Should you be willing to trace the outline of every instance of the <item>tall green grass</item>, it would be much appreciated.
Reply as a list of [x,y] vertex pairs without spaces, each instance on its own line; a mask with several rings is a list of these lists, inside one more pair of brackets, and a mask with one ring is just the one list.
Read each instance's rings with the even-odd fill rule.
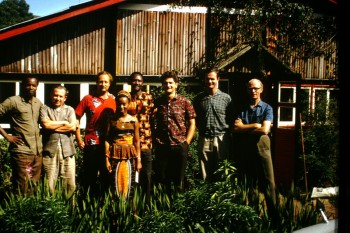
[[34,195],[28,196],[10,193],[0,202],[0,232],[117,232],[210,232],[288,232],[317,223],[318,219],[318,214],[311,202],[310,197],[302,197],[296,194],[293,187],[287,195],[278,194],[278,201],[272,208],[268,209],[264,195],[255,187],[237,179],[234,166],[226,160],[217,172],[219,178],[218,182],[208,183],[197,180],[192,187],[184,192],[170,191],[166,190],[160,185],[154,186],[152,198],[147,204],[140,189],[136,187],[132,198],[124,199],[118,199],[112,189],[98,196],[82,192],[78,189],[72,196],[66,197],[62,187],[59,182],[55,193],[50,193],[45,181],[37,186],[37,191]]

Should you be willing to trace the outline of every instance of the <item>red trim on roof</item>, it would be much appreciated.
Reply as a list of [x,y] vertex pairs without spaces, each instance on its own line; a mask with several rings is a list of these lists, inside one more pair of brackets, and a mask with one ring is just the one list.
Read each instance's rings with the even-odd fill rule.
[[61,13],[57,13],[52,16],[47,16],[50,18],[44,17],[41,19],[39,17],[38,21],[34,20],[35,21],[26,25],[20,26],[16,28],[0,33],[0,41],[6,39],[40,28],[68,19],[74,17],[93,11],[101,9],[118,3],[124,2],[126,0],[106,0],[104,1],[91,1],[92,5],[88,4],[88,6],[85,5],[87,4],[82,4],[82,5],[86,6],[78,9],[73,8],[68,10]]

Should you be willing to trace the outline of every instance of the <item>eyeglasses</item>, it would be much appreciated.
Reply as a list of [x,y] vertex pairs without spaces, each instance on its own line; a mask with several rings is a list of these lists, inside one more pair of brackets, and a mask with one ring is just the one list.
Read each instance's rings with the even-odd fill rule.
[[262,87],[249,87],[248,90],[251,91],[255,90],[256,91],[260,89]]

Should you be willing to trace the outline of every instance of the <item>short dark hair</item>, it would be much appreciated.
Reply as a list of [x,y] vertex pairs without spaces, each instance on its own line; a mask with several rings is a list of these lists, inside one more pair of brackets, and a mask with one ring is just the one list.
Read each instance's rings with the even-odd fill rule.
[[161,75],[161,79],[160,77],[161,83],[164,83],[166,79],[171,78],[173,78],[174,82],[177,83],[179,82],[178,74],[177,71],[171,70],[173,71],[167,71]]
[[51,92],[52,94],[55,89],[64,90],[65,92],[65,94],[67,97],[69,92],[66,87],[62,85],[58,85],[54,86],[54,87]]
[[104,74],[108,75],[110,83],[114,82],[113,81],[113,76],[107,71],[103,71],[99,72],[96,76],[96,82],[98,82],[99,78],[101,75],[106,75]]
[[137,76],[141,76],[143,82],[144,80],[143,75],[139,72],[133,72],[128,78],[128,83],[130,86],[132,82],[134,77]]
[[206,68],[204,71],[204,76],[205,76],[210,73],[213,72],[214,72],[218,75],[216,76],[219,77],[220,71],[218,67],[208,67],[210,68]]
[[31,76],[26,76],[22,78],[21,83],[24,84],[28,79],[32,79],[32,78],[36,79],[38,84],[39,84],[39,79],[34,75],[29,75]]

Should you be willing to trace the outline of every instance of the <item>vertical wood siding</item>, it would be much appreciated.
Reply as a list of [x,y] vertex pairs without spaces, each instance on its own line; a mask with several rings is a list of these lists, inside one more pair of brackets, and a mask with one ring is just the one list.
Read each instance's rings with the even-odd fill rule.
[[[317,42],[316,46],[324,52],[317,56],[310,57],[306,57],[304,54],[300,54],[294,51],[292,51],[289,55],[277,53],[275,49],[275,44],[272,42],[268,43],[269,50],[279,58],[283,62],[290,67],[292,71],[296,72],[301,74],[302,79],[336,79],[337,77],[336,73],[337,67],[337,41],[333,38],[331,38],[327,41],[321,41]],[[267,30],[267,41],[273,41],[277,37],[272,34],[270,30]],[[287,38],[280,38],[280,40],[287,40]]]
[[[116,61],[115,67],[116,75],[128,75],[135,71],[139,71],[146,75],[159,75],[168,70],[177,70],[182,75],[193,75],[195,67],[203,63],[205,59],[206,43],[206,15],[201,13],[145,11],[117,9],[111,12],[115,15],[116,25],[115,51]],[[105,56],[106,26],[113,17],[106,17],[105,13],[91,12],[85,16],[75,18],[7,40],[0,43],[1,58],[0,63],[0,72],[59,74],[95,74],[105,68]],[[302,78],[327,79],[336,79],[337,47],[335,40],[320,42],[318,46],[324,48],[325,53],[319,56],[306,58],[295,52],[287,54],[281,54],[275,51],[273,40],[277,37],[267,30],[267,48],[294,71],[301,74]],[[230,49],[241,42],[235,23],[240,19],[240,15],[233,15],[229,22],[223,22],[211,32],[211,37],[215,37],[214,49],[216,58],[223,57]],[[229,71],[252,72],[241,64],[229,69]],[[278,38],[285,41],[287,38]]]
[[148,11],[142,11],[120,10],[118,14],[120,16],[117,21],[116,56],[116,75],[122,75],[129,74],[135,71],[139,71],[148,75],[157,75],[169,70],[177,70],[183,75],[192,75],[194,66],[203,59],[205,50],[205,14],[197,13],[154,12]]
[[104,66],[104,53],[105,29],[101,24],[101,18],[92,16],[68,22],[64,22],[58,25],[34,32],[19,38],[11,39],[6,43],[1,44],[2,49],[8,56],[4,56],[0,62],[0,72],[38,73],[51,74],[97,74]]

